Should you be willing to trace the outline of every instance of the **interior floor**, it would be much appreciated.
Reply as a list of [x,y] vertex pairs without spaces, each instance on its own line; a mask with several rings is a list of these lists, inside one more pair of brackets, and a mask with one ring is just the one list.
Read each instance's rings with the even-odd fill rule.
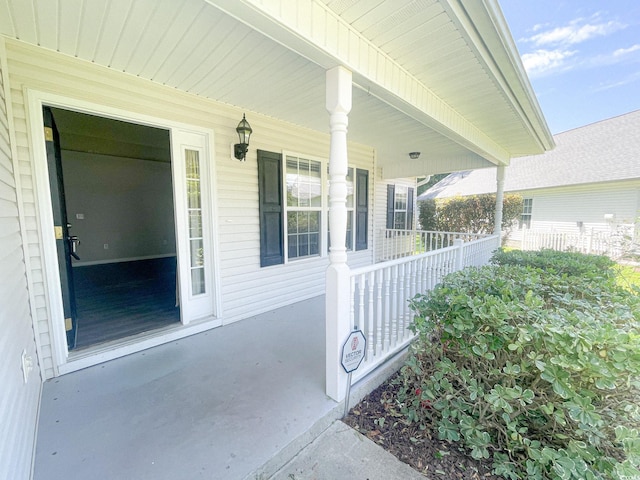
[[176,257],[167,257],[158,259],[144,260],[75,267],[73,269],[78,325],[76,348],[83,348],[153,330],[180,321],[180,314],[176,299]]

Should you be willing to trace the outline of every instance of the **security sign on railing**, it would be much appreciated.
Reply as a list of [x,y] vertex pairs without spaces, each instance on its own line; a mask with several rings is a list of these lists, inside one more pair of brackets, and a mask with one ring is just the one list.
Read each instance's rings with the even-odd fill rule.
[[344,344],[342,350],[341,362],[342,366],[347,373],[350,373],[354,371],[359,367],[365,356],[366,350],[366,339],[362,331],[357,329],[357,328],[353,331],[352,331]]

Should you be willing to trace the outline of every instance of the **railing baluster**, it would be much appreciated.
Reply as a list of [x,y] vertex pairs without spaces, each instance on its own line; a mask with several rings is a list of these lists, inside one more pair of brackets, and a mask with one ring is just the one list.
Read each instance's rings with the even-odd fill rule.
[[391,271],[391,283],[392,281],[391,300],[392,303],[391,308],[391,316],[390,320],[391,324],[391,336],[390,341],[391,345],[395,346],[396,342],[397,323],[397,305],[398,297],[397,299],[398,285],[398,265],[394,265]]
[[390,346],[391,329],[390,325],[391,317],[391,304],[390,293],[391,273],[391,269],[387,268],[383,268],[384,284],[384,308],[385,312],[384,319],[384,347],[385,351],[389,350]]
[[350,297],[351,301],[350,310],[350,330],[353,330],[355,323],[355,306],[356,302],[355,295],[355,291],[356,277],[352,276],[350,280]]
[[375,313],[377,330],[376,337],[376,345],[375,347],[376,355],[380,355],[382,352],[382,320],[382,298],[383,276],[383,270],[378,270],[375,272],[376,282],[376,315]]
[[374,355],[374,345],[376,341],[375,337],[374,322],[374,284],[375,272],[373,271],[368,273],[368,308],[367,306],[368,314],[367,339],[368,344],[367,349],[367,358],[372,359]]
[[365,320],[364,304],[365,302],[364,296],[365,288],[365,274],[361,274],[358,278],[359,283],[358,294],[359,305],[358,316],[359,328],[364,331],[365,337],[367,334]]
[[403,323],[401,333],[401,338],[403,341],[407,334],[409,323],[410,325],[410,311],[409,304],[408,300],[412,297],[412,278],[413,262],[408,262],[410,263],[405,264],[405,293],[403,301],[404,312],[403,317]]
[[424,258],[419,258],[416,262],[416,294],[423,293],[422,287],[423,281],[423,268]]
[[398,323],[396,333],[396,343],[401,338],[403,333],[404,315],[404,310],[403,299],[405,295],[405,268],[406,264],[402,264],[398,265],[399,272],[398,273],[399,280],[398,291],[398,296],[397,301],[398,305],[397,320]]

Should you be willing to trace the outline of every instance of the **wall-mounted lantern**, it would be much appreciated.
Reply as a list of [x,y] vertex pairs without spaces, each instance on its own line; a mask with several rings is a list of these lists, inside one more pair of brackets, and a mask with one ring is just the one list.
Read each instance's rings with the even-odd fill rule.
[[234,154],[235,158],[242,161],[246,161],[246,156],[248,149],[250,137],[252,133],[252,130],[249,124],[246,120],[244,113],[243,118],[236,128],[239,138],[239,143],[234,145]]

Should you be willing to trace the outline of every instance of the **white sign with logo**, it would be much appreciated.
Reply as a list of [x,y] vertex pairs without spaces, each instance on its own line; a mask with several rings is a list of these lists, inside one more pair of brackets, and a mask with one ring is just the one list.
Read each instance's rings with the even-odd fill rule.
[[366,338],[361,330],[353,330],[350,334],[342,348],[341,364],[346,372],[350,373],[358,368],[364,359],[366,351]]

